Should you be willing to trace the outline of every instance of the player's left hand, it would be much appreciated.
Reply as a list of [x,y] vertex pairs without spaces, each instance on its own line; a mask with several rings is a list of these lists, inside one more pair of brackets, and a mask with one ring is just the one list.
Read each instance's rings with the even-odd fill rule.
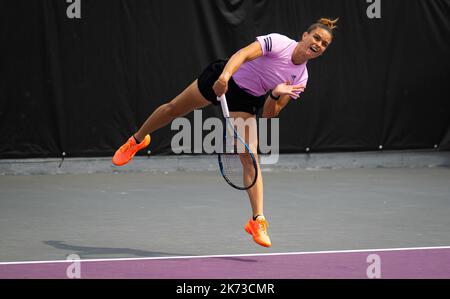
[[289,95],[291,98],[296,99],[299,97],[299,93],[304,91],[304,90],[306,86],[303,84],[295,85],[291,85],[290,82],[286,82],[276,86],[276,87],[272,92],[273,95],[277,97],[278,96]]

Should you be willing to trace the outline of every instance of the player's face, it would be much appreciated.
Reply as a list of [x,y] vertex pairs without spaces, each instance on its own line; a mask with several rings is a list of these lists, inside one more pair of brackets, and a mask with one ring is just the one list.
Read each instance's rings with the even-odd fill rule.
[[305,32],[302,37],[303,46],[303,50],[305,55],[308,60],[315,58],[323,54],[330,44],[331,44],[332,38],[331,34],[326,30],[322,28],[317,28],[310,33]]

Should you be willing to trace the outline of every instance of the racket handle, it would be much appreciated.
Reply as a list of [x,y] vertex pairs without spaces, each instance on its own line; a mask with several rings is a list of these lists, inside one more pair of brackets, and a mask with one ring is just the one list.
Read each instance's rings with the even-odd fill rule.
[[217,99],[221,104],[223,114],[225,118],[228,118],[229,116],[229,112],[227,103],[226,99],[225,94],[221,95],[223,96],[217,97]]

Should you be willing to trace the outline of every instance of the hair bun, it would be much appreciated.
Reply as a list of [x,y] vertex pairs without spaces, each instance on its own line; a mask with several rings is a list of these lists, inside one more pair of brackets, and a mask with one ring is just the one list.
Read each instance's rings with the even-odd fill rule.
[[331,30],[335,29],[337,27],[336,23],[338,22],[339,18],[337,18],[334,20],[333,20],[326,18],[321,18],[321,19],[316,22],[320,24],[321,24],[327,27]]

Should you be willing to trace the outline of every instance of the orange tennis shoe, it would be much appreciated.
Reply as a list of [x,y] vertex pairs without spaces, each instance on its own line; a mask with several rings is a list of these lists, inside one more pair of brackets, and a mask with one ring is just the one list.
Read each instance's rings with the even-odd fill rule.
[[271,245],[271,241],[268,235],[267,230],[268,225],[266,219],[262,216],[258,216],[257,220],[250,219],[245,226],[245,231],[252,235],[255,242],[262,246],[266,247],[270,247]]
[[150,139],[151,141],[150,135],[146,135],[144,139],[141,143],[138,144],[133,136],[130,137],[127,142],[118,149],[112,159],[113,164],[117,166],[122,166],[128,163],[134,156],[138,151],[146,147],[150,144]]

